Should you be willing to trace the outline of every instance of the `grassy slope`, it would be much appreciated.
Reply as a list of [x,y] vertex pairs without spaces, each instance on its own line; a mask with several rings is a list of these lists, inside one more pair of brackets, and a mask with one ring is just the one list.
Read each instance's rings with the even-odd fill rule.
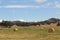
[[[25,28],[22,27],[18,28],[17,26],[18,30],[14,32],[13,29],[14,28],[6,28],[0,29],[0,40],[60,40],[60,27],[55,27],[56,31],[52,33],[48,33],[47,29],[49,28],[46,28],[50,25],[43,25],[45,26],[41,25],[43,26],[36,26],[37,27],[33,26],[29,27],[23,27]],[[41,29],[41,27],[45,28],[43,29]],[[51,25],[49,26],[53,26],[55,25]]]

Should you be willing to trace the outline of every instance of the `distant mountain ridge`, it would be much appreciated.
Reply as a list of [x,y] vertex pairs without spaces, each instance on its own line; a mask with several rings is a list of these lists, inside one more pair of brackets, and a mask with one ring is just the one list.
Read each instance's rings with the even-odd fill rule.
[[[18,20],[12,20],[15,21],[26,22],[41,22],[39,21],[28,21],[20,19]],[[60,21],[60,19],[54,18],[49,18],[51,19],[47,19],[47,21]],[[7,20],[0,20],[0,22],[5,21],[9,21]],[[45,19],[45,21],[46,21],[46,20]]]
[[0,20],[0,26],[3,26],[8,27],[9,25],[9,28],[14,25],[21,26],[30,26],[35,25],[33,26],[40,25],[38,26],[46,24],[50,25],[52,23],[59,23],[56,25],[60,26],[60,19],[54,18],[50,18],[50,19],[43,21],[39,21],[33,22],[35,21],[31,22],[21,20],[9,21],[5,20],[7,21],[3,20]]

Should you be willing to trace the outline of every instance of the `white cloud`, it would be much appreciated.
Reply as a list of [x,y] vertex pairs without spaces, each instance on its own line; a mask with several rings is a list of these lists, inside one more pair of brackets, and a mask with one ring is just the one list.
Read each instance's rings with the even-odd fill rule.
[[60,2],[56,1],[55,0],[55,4],[58,4]]
[[0,6],[0,8],[39,8],[41,6],[34,6],[22,5],[8,5],[6,6]]
[[46,8],[50,7],[51,5],[51,3],[47,3]]
[[60,3],[57,1],[55,1],[55,8],[60,8]]
[[46,0],[35,0],[36,2],[41,3],[48,1]]
[[55,4],[56,8],[60,8],[60,4],[56,4],[56,6]]
[[60,12],[56,12],[56,15],[60,15]]
[[46,8],[47,8],[51,7],[52,3],[46,3],[48,4],[41,5],[41,7]]
[[1,6],[0,6],[1,9],[3,7]]
[[0,20],[1,23],[3,20]]

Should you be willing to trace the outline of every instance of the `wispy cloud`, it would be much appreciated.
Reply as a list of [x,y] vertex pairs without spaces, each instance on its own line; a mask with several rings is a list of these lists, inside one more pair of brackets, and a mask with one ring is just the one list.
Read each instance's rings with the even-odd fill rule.
[[60,4],[56,4],[56,6],[55,4],[56,8],[60,8]]
[[56,15],[60,15],[60,12],[56,12]]
[[0,8],[39,8],[41,6],[36,6],[24,5],[7,5],[5,6],[0,6]]
[[55,1],[55,8],[60,8],[60,3],[57,1]]
[[3,7],[1,6],[0,6],[1,9]]
[[58,4],[60,2],[56,1],[55,0],[55,4]]
[[[58,0],[54,0],[54,2],[47,2],[49,0],[35,0],[35,2],[39,3],[43,3],[45,4],[40,5],[42,6],[40,7],[45,8],[60,8],[60,2]],[[44,2],[45,2],[47,3],[45,3]]]
[[48,3],[43,5],[40,7],[47,8],[51,7],[52,3]]
[[48,1],[46,0],[35,0],[35,2],[42,3]]

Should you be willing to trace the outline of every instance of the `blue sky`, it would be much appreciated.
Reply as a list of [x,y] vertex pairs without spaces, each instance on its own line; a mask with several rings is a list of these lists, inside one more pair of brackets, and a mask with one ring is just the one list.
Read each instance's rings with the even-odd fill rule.
[[60,18],[60,0],[0,0],[0,19],[7,20],[16,20],[14,19],[20,20],[20,19],[32,21],[40,21],[45,20],[51,18]]

